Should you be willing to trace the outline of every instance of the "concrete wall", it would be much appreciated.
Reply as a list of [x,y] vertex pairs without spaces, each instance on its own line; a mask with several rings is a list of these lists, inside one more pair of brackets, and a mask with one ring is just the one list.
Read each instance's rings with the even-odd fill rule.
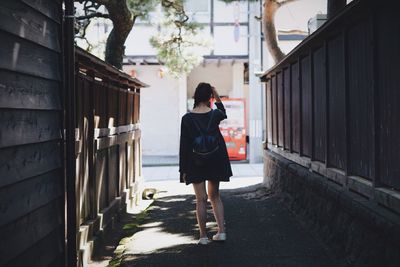
[[220,66],[217,65],[217,62],[207,62],[206,66],[201,65],[192,70],[192,72],[188,75],[187,80],[187,87],[188,85],[187,96],[188,98],[192,98],[194,94],[195,89],[200,82],[206,82],[216,87],[220,95],[229,95],[229,93],[233,87],[233,69],[231,64],[226,62],[221,62]]
[[136,69],[137,78],[151,86],[141,90],[141,103],[140,107],[142,138],[142,148],[143,155],[178,155],[179,149],[180,119],[186,112],[186,78],[176,79],[169,76],[164,72],[164,77],[160,78],[160,70],[161,66],[155,65],[142,65],[138,66],[130,66],[124,67],[124,71],[130,73],[131,69]]
[[187,98],[190,99],[193,97],[195,89],[200,81],[208,82],[215,86],[220,94],[221,95],[233,98],[244,98],[246,105],[246,131],[249,131],[248,127],[249,107],[248,103],[249,95],[249,88],[248,84],[244,84],[244,62],[238,61],[232,64],[232,59],[221,62],[219,68],[216,62],[207,63],[204,68],[202,65],[197,67],[188,75],[187,82],[188,89]]

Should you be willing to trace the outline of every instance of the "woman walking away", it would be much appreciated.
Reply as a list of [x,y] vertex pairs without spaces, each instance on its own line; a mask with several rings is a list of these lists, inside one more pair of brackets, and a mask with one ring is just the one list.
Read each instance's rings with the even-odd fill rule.
[[[232,173],[225,142],[219,130],[219,122],[227,118],[225,109],[215,88],[207,83],[200,83],[195,90],[193,111],[186,114],[182,117],[181,124],[180,149],[180,181],[186,183],[187,185],[192,183],[196,197],[196,212],[200,233],[199,245],[207,245],[210,241],[207,236],[206,228],[207,206],[207,197],[212,205],[214,216],[218,226],[218,232],[211,238],[215,241],[226,241],[226,233],[224,223],[224,210],[219,191],[219,185],[220,181],[229,181]],[[210,98],[214,98],[217,109],[214,110],[210,108]],[[208,183],[208,198],[205,184],[206,179]]]

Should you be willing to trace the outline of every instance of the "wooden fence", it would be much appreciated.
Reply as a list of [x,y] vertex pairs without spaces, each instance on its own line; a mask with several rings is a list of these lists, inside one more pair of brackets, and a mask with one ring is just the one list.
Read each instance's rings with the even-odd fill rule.
[[267,142],[267,148],[318,173],[343,186],[395,211],[400,213],[400,198],[398,197],[400,188],[400,143],[398,139],[400,135],[400,48],[400,21],[393,1],[384,1],[354,0],[339,15],[327,22],[319,29],[305,40],[280,62],[262,76],[266,86]]
[[113,221],[121,209],[127,205],[128,209],[134,206],[138,198],[138,185],[137,180],[141,175],[141,159],[139,119],[140,87],[146,86],[139,81],[119,71],[80,49],[76,49],[76,66],[76,139],[77,215],[78,224],[80,228],[78,241],[80,245],[81,255],[84,262],[90,255],[93,236],[112,225]]

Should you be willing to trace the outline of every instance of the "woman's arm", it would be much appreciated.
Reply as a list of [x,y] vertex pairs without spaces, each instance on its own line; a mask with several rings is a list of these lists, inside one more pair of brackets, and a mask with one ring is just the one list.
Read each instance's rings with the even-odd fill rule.
[[211,88],[212,88],[213,97],[217,103],[221,103],[221,100],[219,95],[217,91],[216,92],[216,88],[212,86]]
[[187,153],[189,148],[188,146],[189,138],[186,126],[185,125],[182,117],[181,126],[180,142],[179,157],[179,166],[180,178],[180,182],[186,182],[185,180],[187,173],[188,157]]
[[219,95],[214,86],[213,88],[212,86],[213,96],[215,100],[215,104],[217,108],[220,112],[222,116],[221,116],[220,120],[223,120],[227,118],[226,111]]

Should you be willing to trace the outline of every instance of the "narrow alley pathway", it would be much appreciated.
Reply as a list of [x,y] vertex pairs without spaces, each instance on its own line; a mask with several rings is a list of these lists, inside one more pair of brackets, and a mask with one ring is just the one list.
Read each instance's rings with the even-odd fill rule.
[[[253,184],[258,180],[250,178],[234,179],[231,185],[240,185],[241,181],[247,184],[254,183],[250,186],[233,189],[222,189],[222,196],[225,206],[227,232],[228,240],[224,243],[212,243],[206,246],[197,245],[198,235],[195,216],[195,198],[190,192],[191,187],[177,187],[174,181],[154,183],[161,191],[156,200],[148,210],[147,215],[136,234],[126,240],[121,263],[122,267],[133,266],[274,266],[341,266],[329,252],[310,231],[303,227],[302,223],[287,209],[279,196],[274,196],[258,184]],[[207,227],[209,231],[209,238],[217,230],[209,204]],[[229,183],[225,183],[221,188],[227,188]]]

